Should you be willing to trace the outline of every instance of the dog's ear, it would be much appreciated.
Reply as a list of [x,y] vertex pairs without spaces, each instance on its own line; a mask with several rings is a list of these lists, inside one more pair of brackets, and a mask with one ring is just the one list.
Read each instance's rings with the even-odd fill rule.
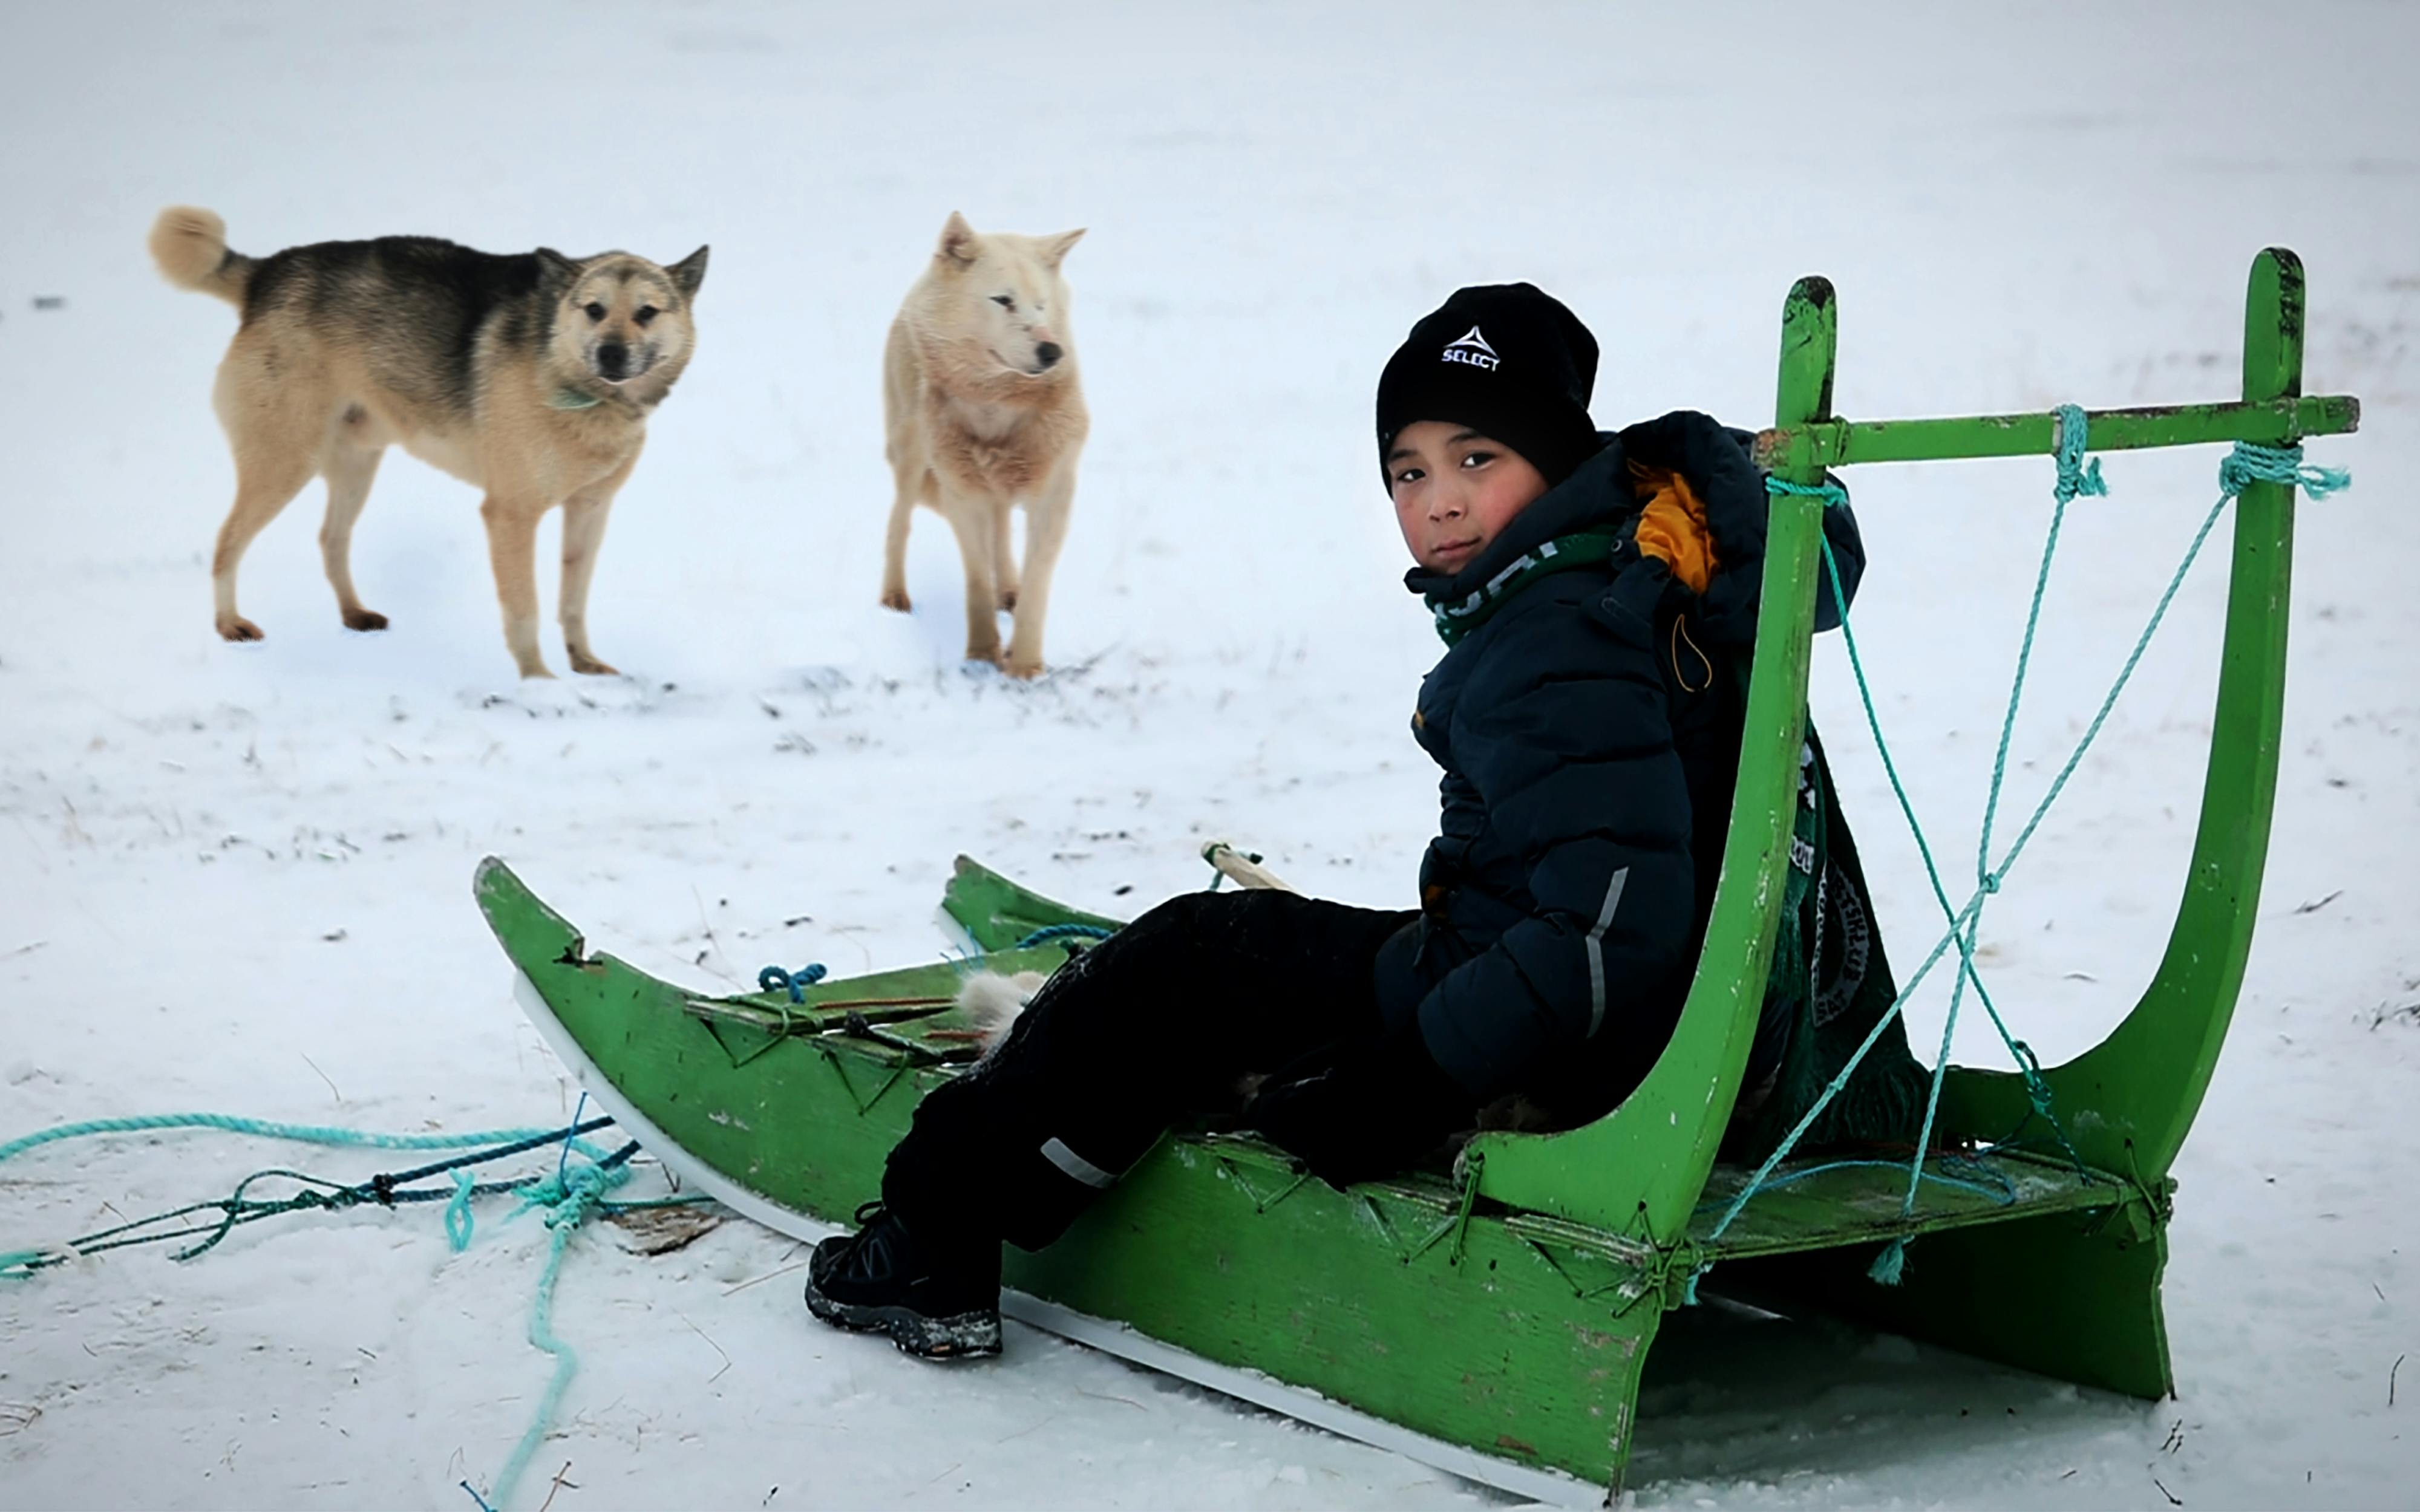
[[551,248],[539,247],[535,254],[540,272],[541,282],[551,286],[569,284],[577,275],[578,263]]
[[946,222],[937,247],[937,259],[959,268],[970,266],[976,261],[980,251],[978,235],[961,213],[954,210]]
[[704,245],[677,263],[668,266],[666,270],[686,301],[694,301],[706,271],[710,248]]
[[1054,272],[1058,270],[1065,256],[1074,245],[1083,238],[1088,228],[1078,228],[1041,240],[1041,255],[1043,263]]

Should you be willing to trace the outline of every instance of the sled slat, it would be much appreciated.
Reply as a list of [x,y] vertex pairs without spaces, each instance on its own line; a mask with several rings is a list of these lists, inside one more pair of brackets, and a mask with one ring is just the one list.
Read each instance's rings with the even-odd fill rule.
[[2115,1210],[2139,1200],[2133,1188],[2101,1173],[2081,1174],[2072,1166],[2024,1156],[1997,1155],[1958,1164],[1951,1180],[1924,1182],[1912,1216],[1902,1214],[1907,1167],[1899,1160],[1842,1164],[1812,1159],[1785,1164],[1717,1242],[1710,1237],[1717,1218],[1746,1183],[1748,1167],[1718,1165],[1711,1173],[1691,1226],[1692,1235],[1713,1259],[1728,1259],[1838,1248],[1950,1229],[2018,1221],[2052,1213]]

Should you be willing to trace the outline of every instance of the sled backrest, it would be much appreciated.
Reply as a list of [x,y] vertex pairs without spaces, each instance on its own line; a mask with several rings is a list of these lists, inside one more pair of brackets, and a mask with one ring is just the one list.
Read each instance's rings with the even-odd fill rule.
[[[1707,939],[1678,1027],[1654,1070],[1620,1108],[1584,1128],[1555,1135],[1481,1134],[1469,1148],[1482,1196],[1676,1244],[1705,1185],[1734,1103],[1761,1009],[1782,899],[1806,709],[1823,501],[1785,493],[1773,499],[1739,778]],[[2240,491],[2212,748],[2186,893],[2161,965],[2138,1006],[2101,1046],[2041,1075],[2071,1116],[2079,1156],[2146,1183],[2164,1176],[2198,1109],[2241,984],[2265,860],[2282,717],[2294,492],[2291,485],[2255,481]],[[1880,462],[2051,455],[2059,444],[2055,413],[1854,423],[1832,414],[1838,313],[1830,283],[1811,276],[1795,284],[1785,304],[1776,426],[1759,437],[1759,459],[1778,481],[1813,486],[1827,469]],[[2254,261],[2247,296],[2242,398],[2237,402],[2088,412],[2093,451],[2243,441],[2279,447],[2358,427],[2357,400],[2300,395],[2304,294],[2301,262],[2290,251],[2268,249]],[[2019,1076],[1956,1069],[1943,1090],[1942,1133],[2001,1134],[2023,1119],[2028,1089]]]

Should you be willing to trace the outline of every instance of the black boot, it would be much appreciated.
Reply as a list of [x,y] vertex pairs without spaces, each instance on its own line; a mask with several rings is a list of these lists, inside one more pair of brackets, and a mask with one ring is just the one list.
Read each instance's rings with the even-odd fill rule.
[[879,1201],[858,1209],[859,1233],[819,1242],[811,1258],[804,1300],[816,1318],[850,1330],[886,1333],[903,1352],[929,1359],[995,1356],[1001,1352],[1000,1257],[998,1242],[947,1253],[920,1244]]

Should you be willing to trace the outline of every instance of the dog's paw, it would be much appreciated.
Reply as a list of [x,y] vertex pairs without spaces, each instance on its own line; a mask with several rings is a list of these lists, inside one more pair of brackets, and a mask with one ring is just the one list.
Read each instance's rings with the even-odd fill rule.
[[884,608],[903,612],[910,611],[911,606],[909,596],[904,588],[898,589],[885,589],[880,595],[880,603]]
[[381,613],[365,609],[343,610],[342,618],[346,627],[357,631],[366,632],[383,630],[389,626],[389,618]]
[[577,673],[592,675],[620,675],[616,668],[582,651],[573,650],[568,652],[568,657],[571,668]]
[[265,633],[256,624],[240,616],[231,616],[217,622],[216,629],[223,639],[232,642],[257,641],[265,639]]
[[1009,676],[1020,680],[1032,680],[1042,675],[1046,670],[1043,662],[1037,658],[1026,658],[1012,654],[1001,664],[1003,671]]

